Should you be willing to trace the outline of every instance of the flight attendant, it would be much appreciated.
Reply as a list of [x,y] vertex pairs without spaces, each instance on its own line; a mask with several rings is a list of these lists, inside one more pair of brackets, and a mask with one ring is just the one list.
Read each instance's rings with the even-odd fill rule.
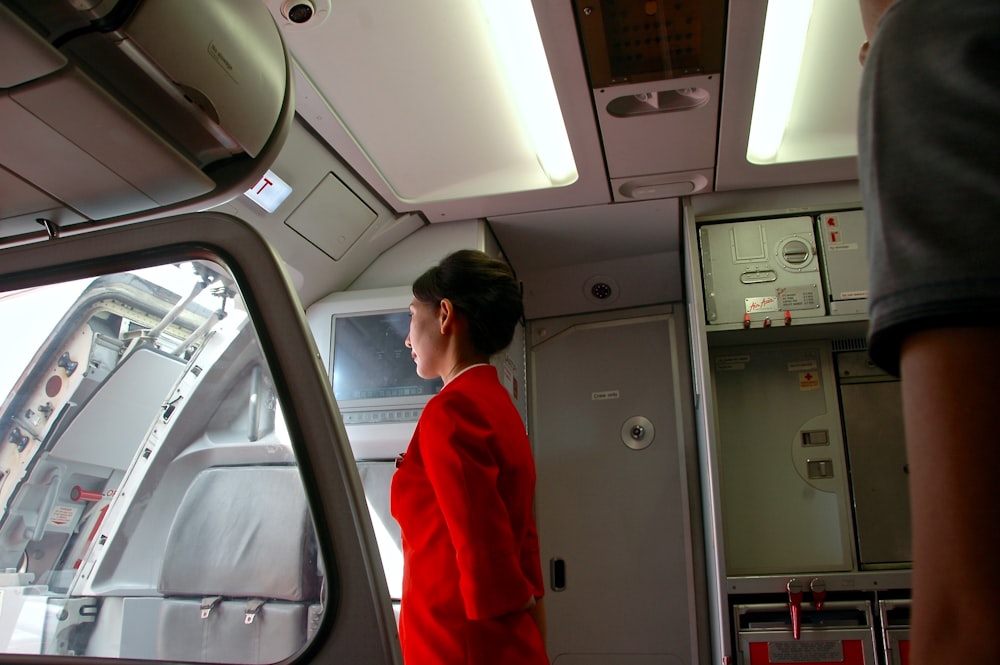
[[406,665],[548,664],[544,643],[543,585],[533,508],[535,471],[531,449],[521,417],[488,358],[509,345],[523,310],[519,286],[508,266],[479,251],[463,250],[451,254],[414,282],[409,333],[405,341],[421,378],[442,377],[445,386],[425,407],[406,452],[399,461],[390,492],[392,512],[401,526],[404,564],[399,636]]

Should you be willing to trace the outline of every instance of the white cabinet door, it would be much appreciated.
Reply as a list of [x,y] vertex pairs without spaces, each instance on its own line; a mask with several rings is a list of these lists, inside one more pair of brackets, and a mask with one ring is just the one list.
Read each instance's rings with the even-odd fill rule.
[[697,494],[689,362],[684,321],[680,308],[658,308],[535,321],[531,323],[532,433],[538,469],[537,514],[547,591],[548,643],[550,656],[555,665],[619,663],[658,665],[701,662],[703,616],[699,519],[690,499]]

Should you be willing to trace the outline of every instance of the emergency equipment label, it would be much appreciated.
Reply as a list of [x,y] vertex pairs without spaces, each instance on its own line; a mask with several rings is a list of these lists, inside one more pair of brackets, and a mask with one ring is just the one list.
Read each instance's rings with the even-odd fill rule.
[[818,390],[820,386],[818,373],[811,371],[807,371],[805,372],[800,372],[798,376],[799,380],[799,385],[800,391],[807,391]]
[[777,293],[778,307],[783,310],[817,309],[820,305],[820,299],[818,295],[818,288],[814,285],[806,285],[808,286],[789,287],[778,290]]

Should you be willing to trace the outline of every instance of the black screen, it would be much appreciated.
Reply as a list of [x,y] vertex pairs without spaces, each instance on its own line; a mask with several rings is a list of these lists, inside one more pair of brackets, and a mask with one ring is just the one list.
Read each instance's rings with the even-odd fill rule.
[[333,388],[335,399],[342,401],[428,396],[438,393],[444,384],[440,378],[428,380],[418,377],[409,349],[403,344],[409,329],[409,311],[337,317],[334,324]]

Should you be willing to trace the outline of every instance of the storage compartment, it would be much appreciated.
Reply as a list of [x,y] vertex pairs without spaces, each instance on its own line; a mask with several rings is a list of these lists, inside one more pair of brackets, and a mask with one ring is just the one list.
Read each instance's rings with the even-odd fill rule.
[[818,317],[826,315],[812,217],[795,217],[704,225],[699,228],[699,235],[707,322],[711,325],[736,324],[751,327],[791,324],[796,319]]
[[839,390],[844,425],[861,568],[909,567],[912,560],[908,471],[905,444],[900,382],[874,366],[865,350],[836,353]]
[[882,628],[885,663],[889,665],[909,665],[910,659],[910,622],[911,600],[879,600],[880,621]]
[[727,572],[729,576],[845,571],[853,569],[854,538],[851,521],[850,499],[831,348],[829,341],[718,348],[710,353],[718,414],[720,487]]
[[876,643],[870,604],[866,602],[839,601],[824,603],[821,610],[812,606],[802,606],[798,616],[798,627],[787,604],[738,605],[734,606],[734,618],[741,661],[745,665],[815,665],[819,663],[837,663],[843,665],[873,665],[877,662],[875,647]]
[[154,2],[31,2],[19,0],[0,5],[0,37],[12,46],[5,60],[20,63],[0,78],[0,110],[7,123],[0,140],[0,181],[17,183],[11,204],[0,206],[0,219],[17,234],[54,232],[85,220],[107,219],[165,207],[178,210],[183,204],[201,209],[231,198],[256,182],[282,143],[294,115],[288,54],[267,7],[238,0]]
[[868,299],[868,281],[866,218],[862,210],[820,214],[818,218],[818,230],[821,240],[824,276],[830,314],[863,314],[867,312]]

